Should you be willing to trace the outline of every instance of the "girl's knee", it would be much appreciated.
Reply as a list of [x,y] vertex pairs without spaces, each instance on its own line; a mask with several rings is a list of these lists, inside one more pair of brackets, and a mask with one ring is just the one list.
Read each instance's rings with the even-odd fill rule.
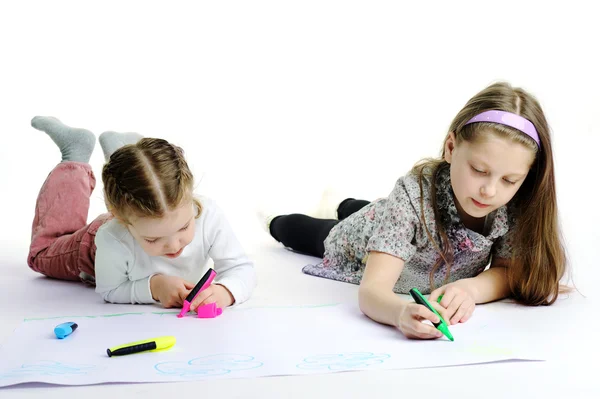
[[73,281],[79,281],[78,271],[72,269],[69,265],[69,261],[60,261],[55,257],[45,257],[40,254],[36,256],[30,256],[28,259],[28,264],[31,269],[36,272],[51,278]]

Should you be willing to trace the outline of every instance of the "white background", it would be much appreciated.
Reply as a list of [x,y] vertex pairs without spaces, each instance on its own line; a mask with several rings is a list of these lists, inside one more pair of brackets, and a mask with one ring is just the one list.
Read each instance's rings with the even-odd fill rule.
[[[596,170],[599,144],[600,74],[598,14],[592,10],[592,2],[467,1],[406,3],[397,1],[242,1],[206,2],[100,1],[33,1],[3,2],[0,6],[0,113],[1,259],[24,268],[37,191],[50,170],[60,159],[59,151],[49,138],[29,125],[34,115],[53,115],[72,126],[88,128],[98,135],[105,130],[128,131],[165,138],[183,147],[198,181],[197,193],[212,196],[223,206],[249,252],[262,236],[253,211],[259,203],[278,211],[307,211],[318,202],[324,189],[330,186],[343,195],[372,199],[389,194],[396,179],[422,157],[437,155],[450,121],[472,95],[494,81],[504,80],[528,90],[540,100],[552,129],[560,215],[577,286],[585,294],[592,297],[600,277],[596,260],[598,216]],[[100,174],[103,158],[99,144],[91,160],[99,182],[92,198],[90,218],[104,211]],[[318,381],[327,385],[329,376]]]

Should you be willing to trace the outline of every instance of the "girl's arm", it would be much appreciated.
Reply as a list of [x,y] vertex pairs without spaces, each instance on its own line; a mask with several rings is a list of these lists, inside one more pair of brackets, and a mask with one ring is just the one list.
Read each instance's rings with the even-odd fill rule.
[[253,263],[247,255],[223,212],[213,200],[205,199],[201,202],[206,206],[204,210],[206,213],[202,229],[205,233],[205,239],[209,248],[208,254],[214,263],[214,268],[217,274],[215,284],[225,287],[234,304],[240,304],[249,299],[257,283],[256,273]]
[[506,267],[508,266],[508,259],[494,258],[493,257],[491,267],[475,277],[458,280],[440,287],[431,292],[429,298],[431,303],[434,303],[440,295],[443,295],[440,305],[445,309],[441,312],[442,316],[452,324],[460,322],[466,322],[471,316],[475,309],[475,305],[494,301],[502,299],[508,296],[510,292],[507,281]]
[[[476,276],[471,278],[461,279],[445,285],[434,290],[430,295],[430,301],[435,301],[439,296],[443,294],[444,298],[441,303],[443,306],[447,307],[446,312],[443,316],[453,316],[459,303],[469,299],[474,309],[474,304],[481,304],[507,298],[510,294],[506,270],[509,263],[508,259],[500,258],[493,258],[490,268]],[[450,302],[455,302],[453,307]],[[453,299],[458,296],[458,300]],[[456,319],[461,318],[456,315]]]
[[133,262],[133,256],[129,250],[115,237],[104,229],[99,229],[95,238],[96,249],[95,264],[96,292],[100,294],[106,302],[117,303],[156,303],[151,293],[150,284],[151,276],[139,280],[131,281],[128,277],[129,271],[127,265]]
[[[375,321],[393,326],[399,329],[409,338],[432,339],[441,337],[442,333],[431,325],[423,323],[424,319],[435,323],[439,322],[438,316],[422,305],[402,299],[394,293],[393,288],[404,267],[404,260],[385,253],[370,251],[367,263],[359,289],[359,305],[362,312]],[[444,310],[436,303],[431,304],[439,311]]]
[[467,280],[472,291],[471,293],[476,304],[480,304],[503,299],[509,296],[510,294],[506,271],[510,260],[502,258],[492,258],[491,267],[475,277]]
[[[424,306],[400,298],[392,291],[404,267],[404,260],[385,253],[370,251],[367,263],[359,289],[359,305],[362,312],[375,321],[393,326],[399,329],[409,338],[431,339],[441,337],[442,333],[432,326],[422,322],[424,319],[435,323],[439,321],[438,317]],[[441,311],[442,309],[436,303],[432,305]]]
[[370,252],[367,261],[364,273],[359,288],[359,306],[362,312],[370,318],[381,323],[398,327],[398,316],[409,302],[402,299],[395,294],[393,290],[394,286],[402,271],[404,266],[404,261],[391,255],[379,252]]

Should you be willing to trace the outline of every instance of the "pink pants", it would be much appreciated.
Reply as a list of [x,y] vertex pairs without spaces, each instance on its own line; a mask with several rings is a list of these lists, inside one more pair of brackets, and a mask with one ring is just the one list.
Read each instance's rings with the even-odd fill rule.
[[111,214],[102,214],[91,223],[87,225],[87,219],[91,194],[95,186],[96,182],[91,166],[87,163],[75,162],[62,162],[55,167],[49,175],[41,188],[36,204],[35,215],[32,226],[32,237],[28,259],[28,264],[30,268],[49,277],[60,279],[79,281],[84,274],[94,276],[94,263],[96,248],[94,241],[96,232],[101,225],[112,218]]

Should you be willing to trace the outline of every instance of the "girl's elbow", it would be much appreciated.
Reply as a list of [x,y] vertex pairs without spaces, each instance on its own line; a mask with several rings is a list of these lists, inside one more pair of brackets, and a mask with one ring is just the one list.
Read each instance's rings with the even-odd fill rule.
[[102,293],[101,295],[105,303],[113,303],[113,302],[110,297],[110,292],[104,292],[106,293]]
[[368,287],[368,286],[362,284],[359,286],[358,295],[358,302],[360,311],[364,314],[368,316],[369,301],[370,295],[370,291]]

